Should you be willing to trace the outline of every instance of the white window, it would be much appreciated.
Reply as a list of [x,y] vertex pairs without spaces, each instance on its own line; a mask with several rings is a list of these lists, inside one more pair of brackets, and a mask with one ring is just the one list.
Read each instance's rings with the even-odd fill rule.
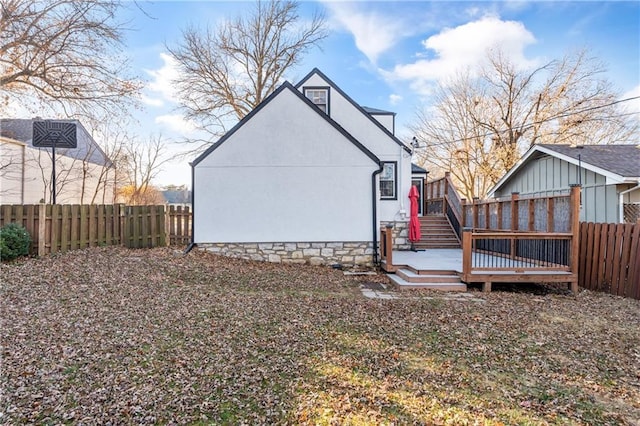
[[380,176],[379,183],[380,181],[380,189],[381,199],[397,199],[396,183],[397,179],[396,167],[397,163],[395,162],[383,162],[383,170]]
[[313,102],[320,109],[327,114],[329,114],[328,102],[329,96],[329,88],[305,88],[304,91],[305,96]]

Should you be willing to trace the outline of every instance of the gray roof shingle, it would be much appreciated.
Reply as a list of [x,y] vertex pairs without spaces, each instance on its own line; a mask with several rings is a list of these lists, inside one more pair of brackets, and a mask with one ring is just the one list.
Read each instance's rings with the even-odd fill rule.
[[582,162],[611,172],[626,178],[635,178],[640,177],[640,145],[587,145],[575,147],[569,145],[541,144],[539,146],[566,156]]

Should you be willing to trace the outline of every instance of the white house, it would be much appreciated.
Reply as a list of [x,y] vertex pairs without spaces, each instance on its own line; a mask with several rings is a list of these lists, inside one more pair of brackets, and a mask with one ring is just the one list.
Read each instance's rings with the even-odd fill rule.
[[507,197],[513,192],[525,194],[549,193],[569,190],[569,185],[578,184],[582,186],[580,221],[593,222],[636,222],[640,217],[640,145],[585,145],[581,146],[541,144],[532,146],[521,159],[488,193],[489,197]]
[[394,136],[395,114],[360,106],[319,70],[315,68],[295,86],[287,82],[283,84],[232,129],[192,163],[194,211],[193,242],[199,247],[230,256],[287,263],[338,264],[370,264],[376,260],[380,225],[394,224],[396,247],[407,248],[408,196],[412,178],[411,149]]
[[[42,202],[50,203],[52,198],[52,154],[50,148],[36,148],[32,146],[33,119],[0,119],[0,204],[33,204]],[[77,148],[56,149],[56,201],[60,204],[89,204],[112,203],[114,199],[114,165],[78,120],[62,120],[76,124]]]

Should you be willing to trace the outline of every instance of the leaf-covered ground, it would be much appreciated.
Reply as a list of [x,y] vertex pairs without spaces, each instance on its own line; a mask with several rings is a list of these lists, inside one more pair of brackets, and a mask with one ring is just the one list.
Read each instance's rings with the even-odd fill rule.
[[358,288],[365,281],[386,281],[386,276],[349,277],[329,268],[289,266],[239,261],[195,251],[186,256],[169,249],[137,250],[98,248],[3,264],[0,307],[2,355],[0,390],[0,423],[7,424],[369,424],[640,424],[640,302],[589,292],[574,297],[562,291],[497,291],[487,295],[475,292],[485,303],[441,299],[435,294],[410,292],[400,300],[365,299]]

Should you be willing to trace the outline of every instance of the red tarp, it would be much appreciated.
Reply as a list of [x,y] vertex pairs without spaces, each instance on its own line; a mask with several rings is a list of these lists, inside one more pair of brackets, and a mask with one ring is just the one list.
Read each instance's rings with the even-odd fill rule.
[[412,243],[420,241],[421,237],[420,224],[418,217],[418,205],[419,193],[416,185],[412,186],[408,196],[410,200],[410,211],[409,234],[409,239]]

